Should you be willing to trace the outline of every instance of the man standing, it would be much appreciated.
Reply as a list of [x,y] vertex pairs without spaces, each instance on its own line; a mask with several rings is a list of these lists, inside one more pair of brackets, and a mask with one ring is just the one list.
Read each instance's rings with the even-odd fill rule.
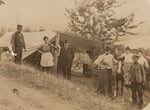
[[131,50],[130,47],[126,47],[125,51],[126,52],[122,54],[121,57],[122,58],[124,58],[124,74],[125,72],[124,79],[124,85],[128,88],[130,85],[129,76],[129,72],[128,72],[132,63],[133,63],[132,56],[133,58],[133,54],[129,51]]
[[69,79],[70,81],[71,77],[71,71],[72,63],[74,56],[74,50],[73,49],[69,44],[67,40],[65,40],[64,45],[61,49],[60,54],[60,58],[61,66],[64,78]]
[[138,62],[140,64],[144,67],[145,71],[146,73],[147,71],[149,67],[149,66],[148,62],[146,58],[144,58],[143,51],[144,50],[139,49],[138,53],[139,57]]
[[133,104],[138,104],[141,108],[143,104],[143,84],[144,84],[146,80],[146,76],[145,71],[143,66],[138,63],[138,59],[139,57],[138,55],[134,55],[133,58],[134,63],[132,64],[129,71],[130,75],[131,84],[132,96]]
[[130,65],[133,61],[132,58],[133,54],[129,51],[131,50],[130,47],[126,47],[125,51],[126,52],[122,54],[121,57],[124,57],[124,62],[126,63],[130,63]]
[[23,48],[26,52],[26,47],[23,34],[21,33],[22,31],[23,26],[21,25],[17,25],[17,31],[13,34],[11,39],[12,49],[15,54],[16,54],[15,59],[15,63],[17,64],[21,64],[22,56],[22,54]]

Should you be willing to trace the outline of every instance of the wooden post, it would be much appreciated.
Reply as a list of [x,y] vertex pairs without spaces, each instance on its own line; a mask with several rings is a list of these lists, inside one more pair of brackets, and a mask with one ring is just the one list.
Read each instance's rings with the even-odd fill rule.
[[[55,50],[55,53],[54,64],[56,72],[57,72],[57,64],[58,60],[59,50]],[[55,39],[55,46],[58,47],[59,47],[59,33],[58,31]]]

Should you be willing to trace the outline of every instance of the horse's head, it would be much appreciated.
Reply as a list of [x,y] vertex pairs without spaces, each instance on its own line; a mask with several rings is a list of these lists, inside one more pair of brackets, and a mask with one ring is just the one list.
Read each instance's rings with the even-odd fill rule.
[[117,69],[117,73],[122,73],[122,70],[124,62],[124,57],[120,57],[118,61]]

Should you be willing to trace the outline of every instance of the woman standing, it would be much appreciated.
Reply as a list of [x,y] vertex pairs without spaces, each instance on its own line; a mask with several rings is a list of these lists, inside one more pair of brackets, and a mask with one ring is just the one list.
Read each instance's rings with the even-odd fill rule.
[[53,72],[51,71],[54,65],[53,56],[51,52],[53,46],[54,49],[55,47],[55,46],[49,42],[49,40],[47,36],[44,36],[43,41],[44,39],[44,45],[43,43],[39,49],[40,54],[41,52],[41,57],[40,64],[42,68],[43,71],[48,72],[48,71]]
[[108,46],[105,50],[105,53],[104,54],[99,56],[95,61],[94,63],[97,65],[98,65],[99,71],[98,87],[98,91],[105,95],[113,96],[112,95],[112,79],[113,81],[112,76],[112,72],[113,64],[116,63],[117,63],[117,62],[113,56],[110,52],[110,48]]

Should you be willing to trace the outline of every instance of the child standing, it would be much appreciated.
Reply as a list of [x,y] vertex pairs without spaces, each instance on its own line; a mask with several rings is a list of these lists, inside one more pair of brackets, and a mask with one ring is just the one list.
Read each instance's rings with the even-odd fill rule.
[[139,56],[137,55],[133,55],[132,60],[133,58],[133,63],[130,67],[130,71],[129,69],[131,84],[132,96],[133,104],[138,104],[140,108],[141,106],[142,108],[143,102],[143,84],[144,84],[146,80],[146,76],[145,71],[143,66],[138,63],[138,60]]

